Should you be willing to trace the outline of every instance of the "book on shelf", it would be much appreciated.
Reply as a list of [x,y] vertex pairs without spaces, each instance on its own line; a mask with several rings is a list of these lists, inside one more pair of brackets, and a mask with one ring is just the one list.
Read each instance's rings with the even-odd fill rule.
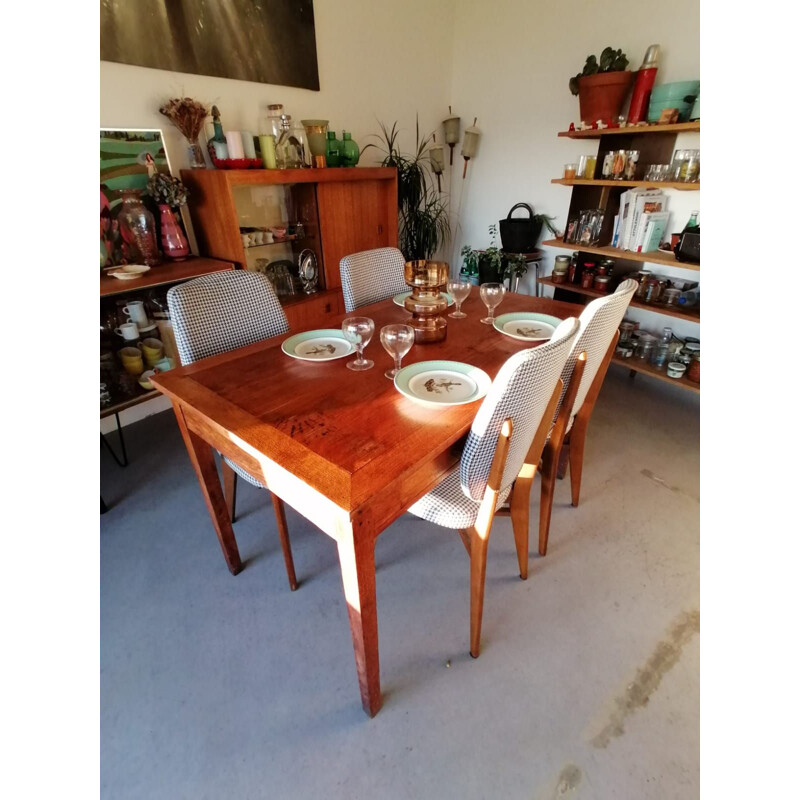
[[619,248],[627,250],[635,250],[643,221],[642,216],[647,214],[666,211],[667,197],[661,189],[652,189],[636,188],[626,192],[621,196],[620,215],[622,222],[620,227]]
[[667,212],[645,212],[642,216],[642,221],[640,224],[640,232],[637,236],[635,248],[635,252],[650,252],[658,249],[660,243],[667,228],[670,214]]

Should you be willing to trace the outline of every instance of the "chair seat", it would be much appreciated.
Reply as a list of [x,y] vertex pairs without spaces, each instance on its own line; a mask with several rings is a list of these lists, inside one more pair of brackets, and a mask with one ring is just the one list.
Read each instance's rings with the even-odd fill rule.
[[[471,527],[475,524],[481,504],[466,496],[462,489],[459,472],[457,467],[437,486],[408,509],[409,513],[436,524],[453,529],[462,529]],[[511,485],[498,495],[498,505],[506,500],[511,491]]]
[[223,456],[224,461],[234,470],[234,472],[249,483],[260,488],[266,488],[266,486],[241,467],[227,457]]

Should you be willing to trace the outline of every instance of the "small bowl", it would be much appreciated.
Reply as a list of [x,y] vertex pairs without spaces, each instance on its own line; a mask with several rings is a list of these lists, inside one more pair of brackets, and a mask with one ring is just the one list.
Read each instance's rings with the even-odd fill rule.
[[155,388],[149,379],[154,375],[157,374],[157,370],[152,369],[148,369],[142,373],[139,377],[139,384],[144,388],[148,390],[152,390]]

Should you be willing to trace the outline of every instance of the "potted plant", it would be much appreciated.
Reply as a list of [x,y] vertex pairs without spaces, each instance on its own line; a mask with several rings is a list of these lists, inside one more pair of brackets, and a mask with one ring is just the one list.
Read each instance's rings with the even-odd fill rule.
[[587,124],[600,120],[605,122],[618,119],[623,103],[633,80],[634,74],[626,69],[629,62],[625,54],[607,46],[602,52],[599,61],[595,55],[590,55],[587,59],[582,72],[570,79],[569,86],[573,95],[579,96],[581,120]]
[[181,227],[173,212],[186,204],[188,192],[184,184],[177,178],[165,173],[156,173],[148,180],[147,193],[158,204],[160,215],[161,243],[164,254],[167,258],[174,260],[184,260],[189,254],[189,245]]
[[[381,122],[383,140],[380,147],[385,156],[380,164],[386,167],[396,167],[398,174],[398,198],[399,248],[407,260],[430,259],[449,240],[450,228],[446,203],[433,188],[433,177],[431,173],[429,153],[432,133],[420,138],[418,118],[416,132],[416,152],[412,155],[402,154],[397,147],[398,130],[396,121],[390,130]],[[362,153],[371,147],[380,146],[371,142],[363,148]]]
[[497,245],[497,226],[493,223],[488,229],[491,239],[489,247],[484,250],[476,250],[467,245],[462,248],[461,253],[463,260],[462,273],[468,276],[478,276],[478,284],[497,282],[503,283],[508,277],[510,289],[516,289],[519,281],[519,277],[527,272],[527,264],[523,255],[519,254],[504,253]]

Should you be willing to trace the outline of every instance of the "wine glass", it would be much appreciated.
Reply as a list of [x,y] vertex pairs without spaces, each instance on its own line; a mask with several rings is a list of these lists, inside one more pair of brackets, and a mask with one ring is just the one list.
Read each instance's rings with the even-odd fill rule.
[[488,310],[488,316],[481,319],[482,323],[490,325],[494,324],[494,309],[502,301],[505,291],[505,287],[500,283],[485,283],[480,286],[480,292],[481,298]]
[[465,318],[467,315],[461,311],[461,305],[466,299],[470,292],[472,283],[471,285],[469,282],[458,280],[448,282],[447,287],[449,293],[453,296],[456,307],[456,310],[448,315],[450,318]]
[[357,371],[370,369],[374,366],[374,362],[363,357],[363,350],[368,344],[374,332],[374,321],[366,317],[355,316],[346,318],[342,323],[342,329],[345,339],[356,347],[357,353],[357,358],[345,364],[349,369]]
[[385,371],[384,376],[392,380],[401,367],[401,360],[408,352],[414,343],[415,339],[415,332],[412,326],[404,324],[392,324],[381,327],[380,339],[384,348],[394,360],[395,367]]

